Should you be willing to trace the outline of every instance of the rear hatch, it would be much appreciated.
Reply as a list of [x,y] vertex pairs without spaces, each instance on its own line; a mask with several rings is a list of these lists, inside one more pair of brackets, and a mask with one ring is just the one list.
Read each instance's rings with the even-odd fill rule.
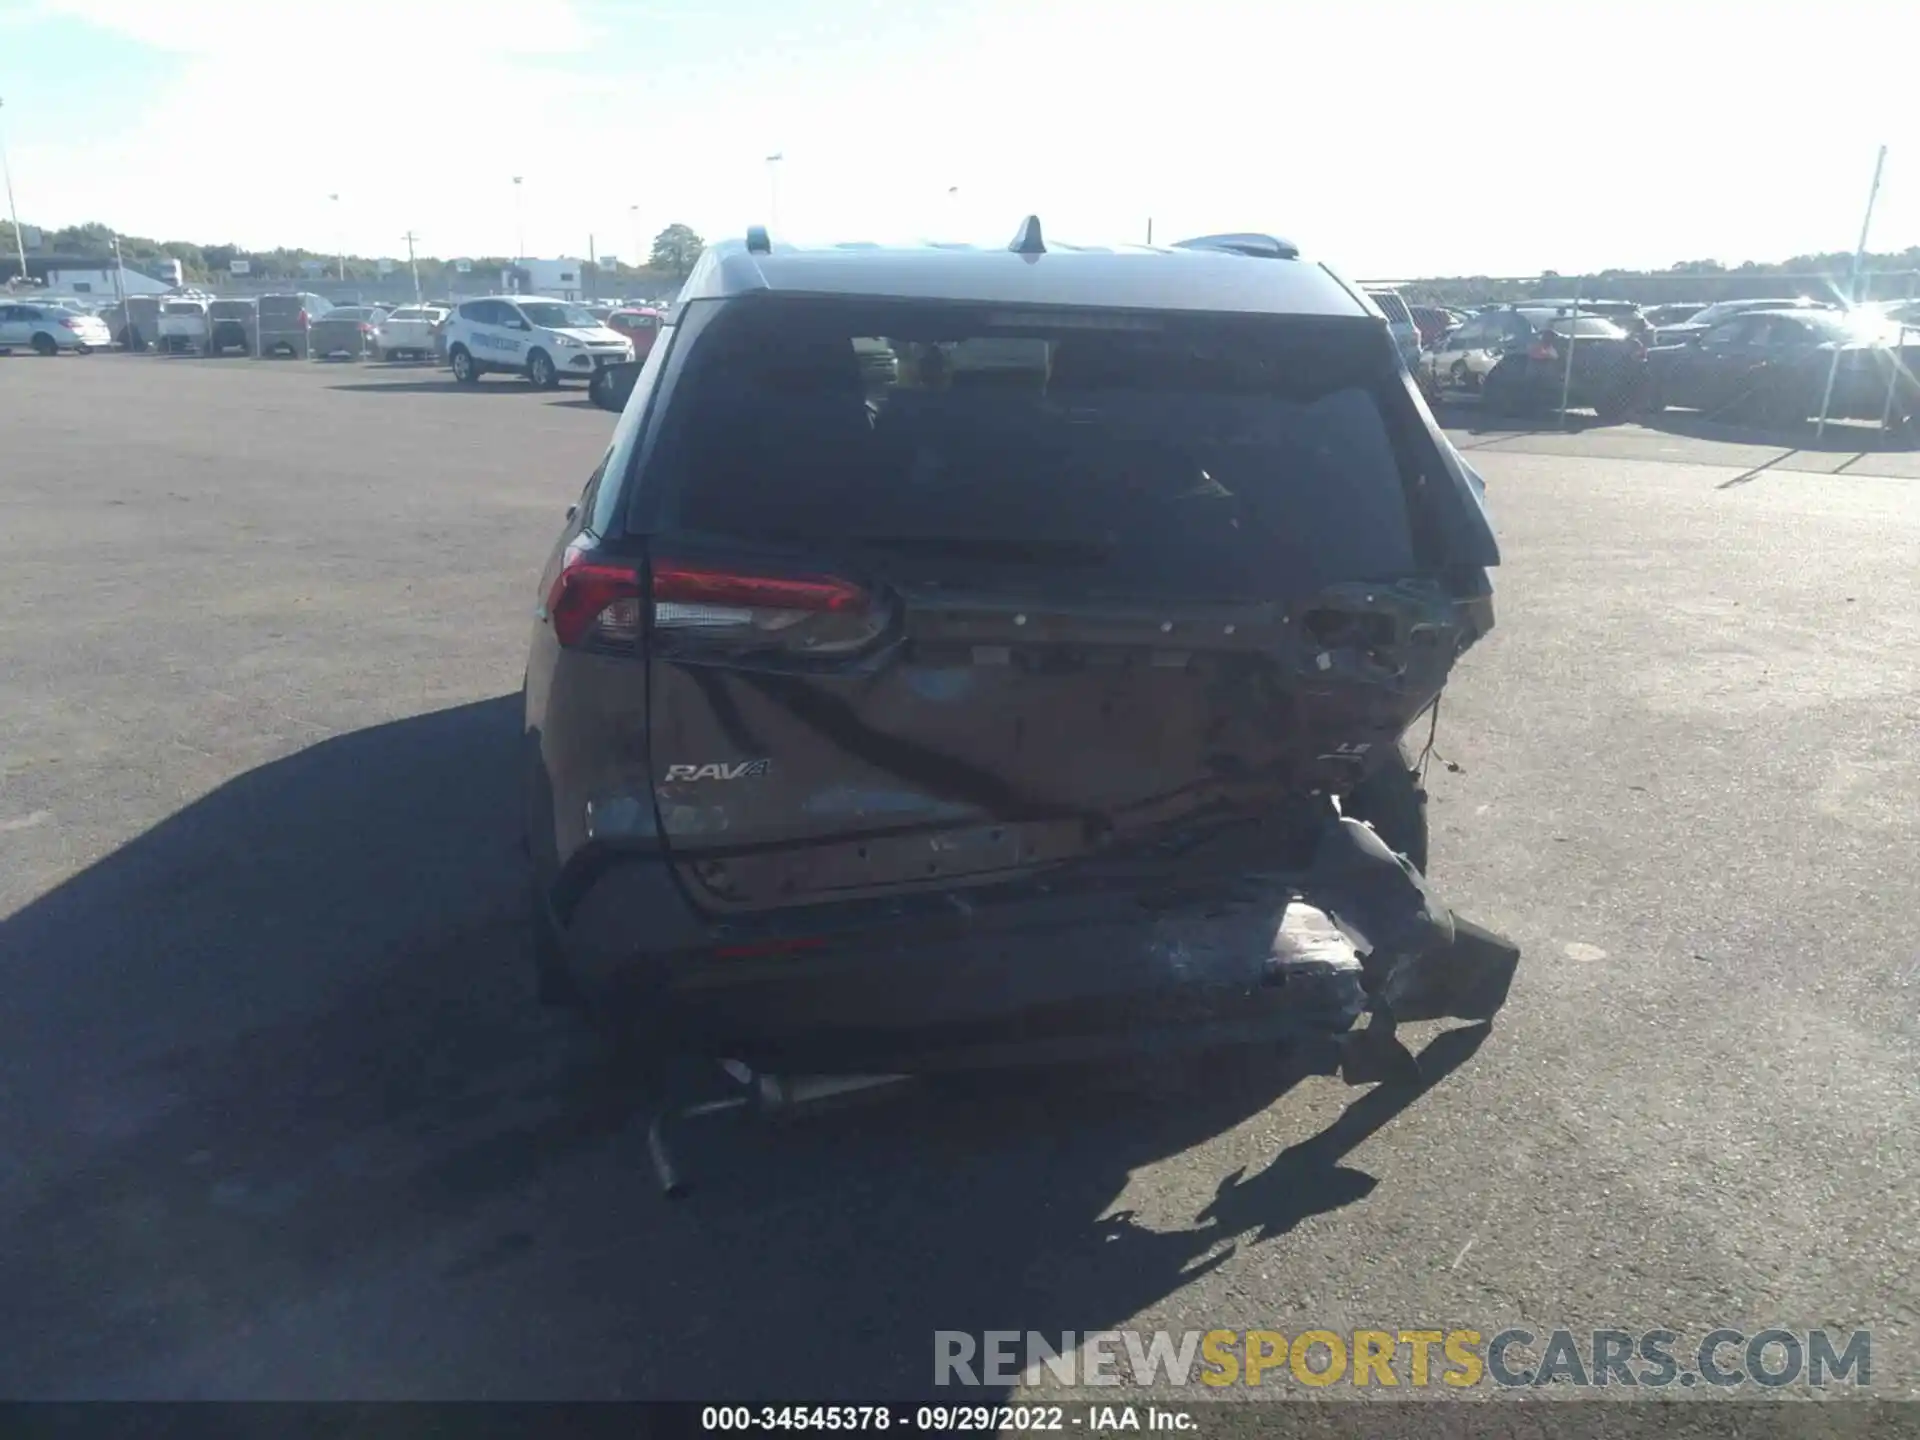
[[430,344],[433,315],[421,307],[401,307],[389,313],[379,326],[380,335],[388,347]]
[[205,335],[207,327],[207,308],[202,302],[168,301],[160,304],[159,333],[167,337],[192,337]]
[[[1229,829],[1273,823],[1313,789],[1339,789],[1384,760],[1487,617],[1484,566],[1498,560],[1482,512],[1459,468],[1438,448],[1379,320],[1139,315],[758,298],[726,307],[698,333],[629,520],[646,538],[650,759],[661,834],[691,896],[708,911],[746,911],[1072,870],[1103,875]],[[616,651],[637,621],[614,605],[598,612]]]
[[310,342],[316,350],[357,351],[370,343],[373,335],[373,311],[357,307],[336,307],[312,321],[309,330]]
[[208,308],[209,321],[217,331],[227,334],[238,334],[244,337],[251,328],[254,318],[254,305],[249,301],[213,301]]
[[259,325],[263,333],[277,335],[299,334],[307,328],[312,318],[324,307],[302,295],[263,295],[258,304]]
[[1594,315],[1546,319],[1531,317],[1538,328],[1526,355],[1536,369],[1544,367],[1548,379],[1560,377],[1566,369],[1568,345],[1573,347],[1572,381],[1590,397],[1597,389],[1614,389],[1630,380],[1634,367],[1644,355],[1645,347],[1613,320]]

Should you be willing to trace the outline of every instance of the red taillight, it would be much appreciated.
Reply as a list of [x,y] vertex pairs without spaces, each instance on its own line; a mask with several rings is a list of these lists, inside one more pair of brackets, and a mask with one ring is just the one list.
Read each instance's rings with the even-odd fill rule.
[[301,327],[304,329],[309,328],[312,322],[312,318],[308,313],[302,310],[299,317]]
[[546,611],[561,645],[573,648],[590,640],[617,646],[632,646],[640,635],[642,591],[638,574],[634,567],[594,562],[585,551],[570,550],[547,598]]
[[864,609],[868,600],[865,590],[840,579],[819,576],[779,577],[665,561],[655,564],[652,577],[652,595],[657,611],[663,602],[693,608],[769,609],[843,613]]
[[1560,354],[1551,336],[1542,335],[1534,340],[1527,353],[1530,360],[1556,360]]
[[78,320],[67,318],[63,318],[58,322],[60,326],[69,330],[77,330],[80,328]]
[[359,327],[359,331],[364,335],[374,333],[374,327],[371,323],[365,322],[360,322]]
[[756,649],[772,648],[817,656],[842,655],[863,649],[886,629],[888,611],[863,587],[835,576],[755,573],[744,569],[668,559],[655,562],[651,580],[652,623],[655,633],[671,644]]

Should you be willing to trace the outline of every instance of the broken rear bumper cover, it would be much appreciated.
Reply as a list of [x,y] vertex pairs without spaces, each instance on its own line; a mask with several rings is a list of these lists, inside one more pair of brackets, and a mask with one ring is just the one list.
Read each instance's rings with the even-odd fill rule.
[[[941,909],[837,934],[828,922],[817,939],[773,945],[704,945],[632,967],[630,950],[612,939],[595,946],[596,911],[615,927],[644,899],[609,873],[576,919],[569,950],[587,963],[589,988],[601,993],[632,983],[648,1026],[677,1050],[738,1058],[760,1071],[794,1073],[917,1073],[1085,1061],[1153,1051],[1314,1040],[1336,1040],[1349,1080],[1378,1079],[1412,1063],[1392,1033],[1400,1022],[1491,1019],[1506,999],[1519,957],[1511,942],[1455,916],[1433,893],[1425,877],[1362,822],[1329,813],[1303,870],[1243,874],[1177,895],[1115,889],[978,907],[963,890],[930,897]],[[671,886],[659,866],[630,868],[635,887]]]

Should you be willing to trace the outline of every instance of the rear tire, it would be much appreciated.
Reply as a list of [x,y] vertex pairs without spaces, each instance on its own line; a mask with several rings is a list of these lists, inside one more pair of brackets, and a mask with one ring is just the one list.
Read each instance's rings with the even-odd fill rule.
[[1368,778],[1342,800],[1342,814],[1368,823],[1388,846],[1405,857],[1424,874],[1429,862],[1429,835],[1427,813],[1427,795],[1402,742],[1387,765]]
[[1483,411],[1492,416],[1506,417],[1516,415],[1519,410],[1519,385],[1510,373],[1495,367],[1483,381],[1481,387]]
[[477,383],[480,377],[480,369],[468,350],[463,345],[454,345],[450,352],[450,363],[456,383],[469,385]]
[[1763,420],[1771,428],[1783,431],[1795,430],[1806,422],[1810,408],[1804,394],[1792,380],[1785,380],[1771,388],[1761,399]]
[[1609,424],[1619,423],[1638,411],[1645,409],[1641,394],[1644,389],[1644,382],[1636,377],[1629,377],[1607,393],[1596,397],[1594,405],[1596,416],[1601,422]]
[[31,342],[32,347],[36,354],[42,357],[51,357],[57,353],[57,344],[51,336],[43,332],[38,332],[33,335]]
[[530,944],[537,1004],[550,1007],[580,1008],[584,999],[567,966],[561,936],[537,873],[529,863],[528,882]]

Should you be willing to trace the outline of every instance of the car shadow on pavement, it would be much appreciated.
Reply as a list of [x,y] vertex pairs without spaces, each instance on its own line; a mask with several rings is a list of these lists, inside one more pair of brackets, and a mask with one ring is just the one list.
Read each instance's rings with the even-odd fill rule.
[[1571,410],[1563,419],[1557,411],[1492,413],[1475,404],[1450,402],[1435,410],[1435,416],[1444,429],[1467,432],[1476,436],[1496,436],[1504,438],[1512,435],[1576,433],[1617,423],[1601,421],[1591,413]]
[[0,1294],[0,1393],[21,1397],[564,1397],[923,1396],[930,1392],[935,1330],[1093,1331],[1123,1325],[1248,1244],[1277,1242],[1304,1218],[1364,1200],[1377,1183],[1345,1157],[1474,1052],[1486,1027],[1447,1032],[1427,1046],[1422,1087],[1357,1091],[1336,1123],[1257,1166],[1155,1201],[1153,1219],[1114,1206],[1137,1172],[1258,1116],[1303,1079],[1286,1056],[1266,1050],[947,1084],[808,1117],[689,1126],[684,1154],[702,1187],[678,1206],[660,1199],[644,1158],[643,1103],[569,1015],[535,1007],[527,969],[517,809],[518,696],[505,696],[339,736],[235,778],[28,905],[0,925],[10,991],[0,1035]]
[[518,377],[508,376],[484,379],[477,383],[464,385],[454,380],[450,372],[442,372],[434,379],[376,381],[339,384],[327,387],[336,391],[401,395],[436,394],[459,395],[498,394],[540,395],[553,393],[539,391]]
[[1635,422],[1649,429],[1686,438],[1777,447],[1800,452],[1857,454],[1908,451],[1915,448],[1914,442],[1896,433],[1883,432],[1875,422],[1830,421],[1824,434],[1818,434],[1816,424],[1810,420],[1797,427],[1763,427],[1695,411],[1666,410],[1656,414],[1639,414]]

